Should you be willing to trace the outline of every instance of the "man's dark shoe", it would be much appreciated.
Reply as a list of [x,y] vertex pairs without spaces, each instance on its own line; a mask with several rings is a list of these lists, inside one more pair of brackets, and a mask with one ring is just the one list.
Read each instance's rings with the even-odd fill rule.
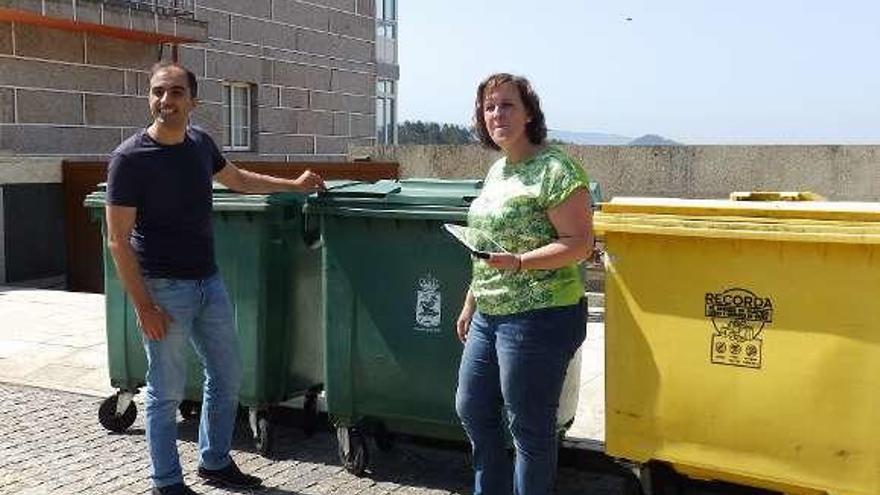
[[183,483],[179,483],[177,484],[171,485],[159,488],[158,487],[154,487],[151,492],[152,495],[199,495],[198,493],[192,490]]
[[202,478],[211,483],[219,485],[237,488],[250,488],[262,485],[262,480],[258,477],[242,473],[233,460],[229,465],[224,468],[217,470],[211,470],[200,467],[198,469],[198,475]]

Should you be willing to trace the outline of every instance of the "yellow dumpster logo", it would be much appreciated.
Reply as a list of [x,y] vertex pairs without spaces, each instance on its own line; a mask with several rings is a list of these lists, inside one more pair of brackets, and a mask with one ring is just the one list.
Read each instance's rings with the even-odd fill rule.
[[761,297],[746,289],[733,288],[718,292],[710,292],[705,294],[705,316],[711,320],[714,328],[711,341],[711,363],[716,364],[760,369],[762,364],[763,329],[765,325],[772,322],[773,314],[773,305],[770,297]]

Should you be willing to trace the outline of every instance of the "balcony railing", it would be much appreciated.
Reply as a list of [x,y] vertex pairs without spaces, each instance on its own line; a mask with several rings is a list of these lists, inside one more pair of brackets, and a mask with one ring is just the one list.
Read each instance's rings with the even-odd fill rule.
[[194,18],[195,0],[92,0],[100,3],[128,8],[135,10],[150,12],[165,16]]
[[195,19],[195,0],[78,0],[72,3],[74,9],[46,11],[46,0],[15,0],[11,2],[0,1],[0,22],[10,22],[35,25],[64,30],[89,32],[104,36],[150,43],[168,43],[175,44],[208,41],[207,22]]

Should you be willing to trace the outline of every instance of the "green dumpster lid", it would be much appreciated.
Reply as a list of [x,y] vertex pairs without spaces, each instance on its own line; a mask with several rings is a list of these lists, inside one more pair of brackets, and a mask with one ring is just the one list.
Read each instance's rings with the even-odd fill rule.
[[466,215],[468,206],[478,196],[482,186],[482,180],[407,179],[402,180],[383,180],[373,183],[350,184],[333,187],[309,198],[307,202],[307,209],[323,213],[350,216],[374,216],[402,218],[432,218],[452,220],[462,220]]
[[327,190],[317,194],[322,197],[328,195],[338,198],[383,198],[392,193],[396,193],[400,191],[400,186],[396,181],[382,180],[375,183],[368,183],[355,181],[339,184],[327,184]]
[[[296,206],[304,203],[307,195],[299,192],[287,192],[268,194],[256,194],[236,192],[217,182],[213,182],[212,189],[213,211],[264,211],[272,205],[292,205]],[[95,191],[85,197],[84,206],[93,208],[104,207],[106,199],[106,183],[99,183]],[[343,187],[351,184],[355,184],[359,182],[348,180],[332,180],[326,182],[329,188]]]
[[[212,195],[213,211],[242,211],[247,212],[264,211],[275,205],[295,205],[304,203],[306,195],[301,193],[249,194],[235,192],[219,183],[214,181]],[[100,183],[95,191],[86,196],[84,203],[85,207],[102,208],[106,203],[106,183]]]
[[604,204],[594,217],[595,230],[600,235],[614,232],[639,234],[690,237],[748,239],[784,241],[852,243],[859,244],[880,244],[880,203],[813,201],[752,201],[679,199],[673,198],[631,198],[621,197]]
[[460,206],[465,207],[469,205],[472,200],[478,196],[483,182],[479,180],[408,179],[404,180],[383,180],[373,183],[363,183],[342,185],[338,187],[330,187],[317,195],[316,203],[327,205],[332,204],[343,204],[367,202],[389,205]]

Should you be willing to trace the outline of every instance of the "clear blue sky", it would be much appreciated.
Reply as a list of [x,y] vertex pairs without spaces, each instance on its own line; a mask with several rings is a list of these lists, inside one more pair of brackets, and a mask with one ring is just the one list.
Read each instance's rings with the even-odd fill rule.
[[469,124],[476,83],[491,72],[504,71],[525,75],[536,85],[550,127],[572,131],[595,131],[635,137],[652,132],[689,144],[794,144],[827,143],[880,144],[880,0],[399,0],[399,120],[422,120]]

